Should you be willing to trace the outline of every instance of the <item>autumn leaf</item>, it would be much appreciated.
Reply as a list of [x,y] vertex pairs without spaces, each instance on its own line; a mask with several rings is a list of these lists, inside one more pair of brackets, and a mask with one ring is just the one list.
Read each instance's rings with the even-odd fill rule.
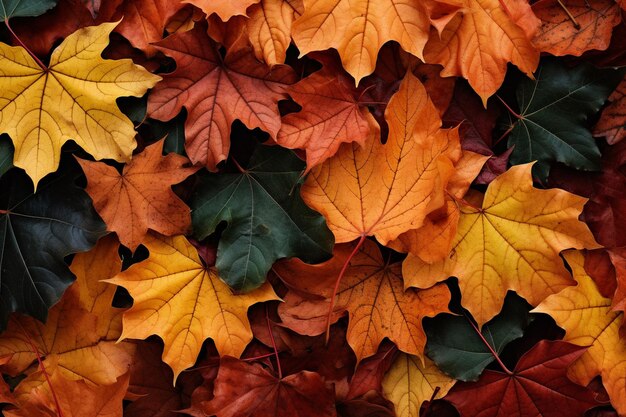
[[301,0],[261,0],[260,2],[251,6],[248,10],[247,30],[249,39],[254,49],[257,59],[265,61],[268,65],[281,64],[285,62],[287,49],[291,41],[292,24],[295,19],[302,14],[304,7]]
[[490,183],[480,207],[469,205],[462,206],[458,229],[450,256],[443,261],[428,265],[412,254],[403,262],[404,285],[426,288],[451,276],[458,277],[464,306],[481,326],[495,316],[500,310],[507,290],[514,290],[532,305],[537,305],[548,296],[573,283],[559,256],[562,250],[570,248],[592,248],[597,246],[587,226],[578,219],[586,199],[559,189],[541,190],[533,188],[531,174],[532,164],[514,166]]
[[214,398],[207,402],[202,403],[202,412],[206,415],[216,415],[216,417],[239,417],[252,415],[260,417],[336,417],[333,392],[324,383],[321,377],[316,373],[305,371],[284,377],[277,378],[259,365],[249,364],[230,357],[225,357],[221,359],[218,375],[215,381]]
[[504,80],[507,65],[509,61],[530,77],[539,63],[539,51],[532,45],[531,40],[541,22],[533,14],[529,4],[523,0],[514,0],[505,2],[507,8],[503,8],[498,0],[463,0],[463,7],[465,12],[454,17],[441,33],[441,37],[433,29],[424,51],[425,62],[438,63],[444,66],[441,76],[463,76],[482,99],[485,108],[487,99],[496,92]]
[[208,16],[214,13],[219,16],[221,20],[225,22],[229,20],[231,17],[239,15],[246,15],[246,9],[252,5],[257,3],[261,0],[223,0],[219,1],[209,0],[183,0],[184,3],[192,4],[199,8]]
[[615,144],[626,138],[626,79],[625,77],[613,92],[608,99],[610,103],[607,107],[603,109],[600,118],[594,128],[593,132],[594,136],[604,136],[609,144]]
[[434,0],[430,2],[408,2],[396,0],[387,0],[383,1],[369,0],[350,1],[346,0],[326,0],[322,1],[304,0],[304,13],[294,22],[292,36],[302,56],[310,52],[332,48],[337,49],[347,72],[354,77],[357,85],[361,79],[374,71],[379,50],[387,41],[396,41],[406,51],[420,58],[429,35],[431,24],[440,29],[457,13],[460,3],[455,0]]
[[143,243],[150,252],[148,259],[134,265],[106,282],[125,287],[134,299],[133,307],[124,313],[121,340],[129,338],[144,339],[154,334],[160,336],[165,344],[163,360],[173,369],[175,381],[182,371],[195,363],[203,343],[206,338],[212,338],[220,355],[239,356],[253,337],[246,313],[249,306],[257,302],[278,299],[269,283],[253,292],[242,295],[233,295],[230,289],[218,277],[215,269],[204,267],[195,249],[183,235],[169,238],[148,234]]
[[[367,357],[374,355],[385,337],[395,343],[401,351],[422,357],[426,339],[422,324],[422,318],[446,311],[450,296],[446,285],[438,285],[426,290],[404,289],[399,262],[389,265],[385,263],[379,250],[373,242],[367,241],[351,260],[337,292],[335,305],[337,310],[349,312],[347,340],[357,357],[358,362]],[[348,254],[344,251],[345,257],[319,265],[310,266],[294,260],[296,268],[291,269],[292,277],[288,277],[285,269],[278,269],[278,275],[294,284],[298,281],[316,280],[321,276],[336,277]],[[325,298],[320,302],[311,302],[299,309],[299,316],[306,318],[305,314],[321,315],[328,310],[328,299],[331,295],[332,287],[328,286],[320,293],[312,293]],[[285,305],[279,307],[279,314],[290,308],[288,298]],[[316,334],[322,333],[326,327],[322,324]],[[297,332],[297,327],[291,326]]]
[[418,417],[420,408],[424,401],[443,398],[456,381],[439,370],[435,364],[430,359],[426,358],[422,361],[417,357],[401,353],[394,362],[383,382],[383,394],[393,402],[397,417]]
[[568,0],[565,7],[561,6],[557,0],[541,0],[532,5],[533,12],[541,21],[541,25],[532,42],[540,51],[549,53],[557,56],[570,55],[579,56],[591,49],[603,50],[608,47],[614,27],[622,21],[619,6],[614,0]]
[[408,72],[398,91],[390,101],[385,114],[390,127],[389,138],[384,146],[376,137],[368,139],[362,147],[355,144],[343,144],[336,155],[311,171],[302,189],[303,200],[310,206],[324,215],[337,243],[348,242],[363,236],[374,236],[383,245],[394,239],[403,232],[420,227],[429,212],[443,205],[443,194],[446,184],[453,173],[453,161],[460,157],[460,146],[457,130],[441,129],[441,120],[438,112],[428,97],[423,86],[415,76]]
[[0,279],[2,283],[0,291],[0,329],[5,329],[11,312],[18,311],[44,321],[48,316],[48,309],[56,303],[73,280],[73,276],[68,269],[63,257],[70,254],[89,250],[105,232],[105,226],[97,216],[86,193],[73,184],[74,178],[67,173],[46,179],[34,194],[29,178],[22,172],[14,169],[0,177]]
[[55,0],[38,0],[34,1],[18,0],[0,0],[0,18],[6,21],[13,17],[38,16],[44,13],[55,6],[57,1]]
[[12,47],[0,43],[0,56],[3,62],[3,72],[0,77],[0,89],[4,92],[0,100],[0,131],[9,134],[15,146],[14,165],[24,169],[37,187],[41,178],[58,168],[61,146],[70,138],[97,159],[110,158],[122,162],[129,161],[135,145],[133,125],[117,106],[116,99],[121,96],[141,96],[160,79],[128,60],[104,60],[100,55],[108,43],[108,36],[117,23],[106,23],[101,25],[81,29],[69,36],[53,51],[49,66],[45,66],[29,55],[23,47]]
[[6,173],[12,167],[13,153],[13,148],[11,142],[9,138],[5,136],[6,137],[0,137],[0,177]]
[[78,159],[88,181],[86,190],[92,199],[95,208],[106,223],[109,230],[116,232],[122,244],[134,251],[144,238],[149,228],[166,236],[170,236],[187,232],[191,224],[190,208],[172,191],[171,186],[182,181],[200,168],[196,167],[183,167],[190,162],[185,157],[175,154],[161,155],[164,139],[147,147],[124,167],[122,175],[113,167],[100,162],[94,162]]
[[111,277],[122,268],[117,251],[119,245],[115,239],[108,237],[101,240],[95,248],[86,253],[77,255],[72,265],[72,270],[77,276],[76,282],[66,291],[60,302],[50,309],[47,320],[45,324],[29,317],[13,315],[6,330],[0,338],[0,356],[11,355],[11,360],[2,367],[3,371],[15,376],[37,365],[39,356],[43,357],[43,364],[49,373],[58,372],[65,378],[72,380],[84,380],[91,384],[114,384],[116,379],[128,371],[134,346],[126,343],[116,344],[121,331],[120,311],[111,307],[115,288],[98,281]]
[[599,70],[588,64],[581,65],[574,68],[566,68],[555,61],[545,61],[537,71],[536,80],[524,80],[520,83],[516,92],[520,113],[516,115],[508,141],[508,147],[515,146],[510,158],[512,165],[538,160],[534,171],[542,180],[547,177],[552,161],[558,161],[577,169],[590,170],[598,170],[600,166],[600,152],[589,130],[588,119],[599,110],[612,90],[616,87],[624,73],[610,69]]
[[307,172],[336,154],[341,144],[352,142],[362,145],[367,141],[377,140],[380,131],[377,123],[364,104],[359,103],[359,93],[351,79],[342,73],[326,66],[323,69],[288,87],[285,91],[303,108],[299,112],[287,114],[282,120],[282,125],[276,140],[279,145],[292,149],[297,148],[306,149]]
[[513,415],[521,417],[531,417],[539,415],[546,417],[563,417],[583,414],[586,410],[597,404],[592,391],[569,380],[566,375],[568,367],[585,353],[585,348],[579,347],[560,341],[543,341],[537,344],[520,359],[514,371],[509,373],[487,370],[477,383],[458,383],[445,398],[454,404],[462,415],[491,417]]
[[229,151],[231,124],[238,118],[249,128],[260,128],[275,137],[281,125],[277,102],[285,97],[284,86],[295,82],[293,71],[287,66],[267,67],[259,63],[249,49],[238,50],[227,54],[225,58],[221,57],[218,45],[207,36],[205,28],[200,25],[188,32],[175,34],[154,45],[159,50],[175,59],[178,68],[172,73],[164,75],[164,80],[155,87],[149,97],[148,112],[150,117],[164,121],[173,119],[184,106],[188,112],[185,128],[187,153],[192,162],[204,164],[210,170],[215,171],[218,163],[226,159]]
[[258,145],[249,161],[249,168],[238,174],[211,174],[201,178],[191,203],[194,232],[199,239],[203,239],[217,230],[221,222],[226,222],[227,226],[223,231],[219,242],[216,266],[221,278],[236,291],[249,291],[259,287],[265,282],[267,274],[275,260],[288,257],[299,257],[308,262],[319,262],[327,259],[332,253],[333,237],[326,225],[322,216],[305,205],[299,195],[299,182],[304,167],[301,161],[290,151],[277,147],[270,147]]
[[564,253],[565,258],[572,270],[578,285],[567,288],[549,297],[531,312],[548,314],[555,319],[558,325],[567,331],[563,340],[589,348],[569,367],[568,376],[578,384],[586,385],[597,375],[602,375],[602,382],[608,393],[612,404],[620,414],[626,413],[626,346],[618,333],[624,313],[612,311],[611,299],[603,297],[598,291],[594,281],[584,272],[584,257],[580,252],[570,251]]

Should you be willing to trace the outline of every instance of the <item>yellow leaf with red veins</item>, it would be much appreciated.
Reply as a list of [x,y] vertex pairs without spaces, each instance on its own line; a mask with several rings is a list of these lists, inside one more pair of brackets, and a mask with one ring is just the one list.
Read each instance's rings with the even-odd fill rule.
[[123,330],[120,340],[130,338],[145,339],[151,335],[159,335],[164,342],[163,360],[174,370],[174,381],[181,372],[195,363],[205,338],[211,338],[221,356],[226,355],[239,357],[252,338],[252,334],[247,316],[248,307],[258,302],[278,299],[269,283],[247,294],[234,295],[226,284],[220,280],[215,269],[205,267],[201,261],[197,251],[184,236],[164,237],[148,234],[143,243],[150,252],[148,259],[133,265],[107,282],[126,288],[134,300],[133,306],[123,315]]
[[374,236],[383,246],[405,231],[420,227],[428,213],[444,205],[444,191],[449,179],[454,173],[454,162],[462,155],[457,129],[442,129],[439,113],[429,98],[423,85],[412,73],[408,72],[401,84],[399,90],[391,99],[384,115],[389,125],[389,137],[386,144],[382,145],[377,137],[371,137],[361,146],[354,144],[343,144],[335,155],[311,171],[302,189],[302,197],[307,204],[324,215],[337,243],[348,242],[362,236]]
[[410,253],[403,265],[403,276],[407,287],[427,288],[451,276],[457,277],[462,296],[462,303],[481,326],[492,318],[501,310],[507,290],[514,290],[532,305],[537,305],[547,297],[574,283],[559,255],[562,250],[572,248],[592,248],[598,246],[586,224],[578,220],[586,199],[560,189],[539,190],[533,187],[531,174],[532,164],[514,166],[490,183],[481,205],[480,196],[472,195],[469,203],[461,206],[461,215],[450,255],[444,260],[430,265]]
[[84,380],[94,384],[112,384],[129,369],[134,345],[126,343],[115,343],[121,332],[121,310],[111,306],[115,291],[114,287],[98,281],[113,277],[122,267],[117,251],[120,244],[111,236],[106,236],[91,251],[75,255],[71,268],[77,278],[76,282],[68,289],[59,303],[50,309],[46,325],[28,316],[13,315],[9,322],[7,329],[0,338],[0,357],[12,354],[11,360],[2,367],[3,371],[13,375],[38,369],[37,352],[43,359],[43,363],[50,374],[56,370],[64,377],[73,380]]
[[302,56],[313,51],[336,48],[341,56],[344,68],[355,78],[357,86],[361,79],[374,71],[379,50],[387,41],[396,41],[406,51],[422,59],[424,46],[428,40],[431,23],[441,28],[458,11],[460,4],[458,0],[435,0],[427,2],[421,1],[398,0],[304,0],[304,14],[294,22],[292,36]]
[[[613,0],[569,0],[564,3],[569,13],[560,5],[558,0],[542,0],[532,4],[532,10],[541,21],[541,25],[532,42],[540,51],[549,53],[557,56],[570,55],[579,56],[590,50],[605,50],[609,45],[614,26],[618,25],[622,20],[619,5]],[[575,24],[571,17],[575,18]]]
[[36,186],[41,178],[58,168],[62,144],[71,139],[96,159],[110,158],[120,162],[129,162],[133,150],[136,146],[134,125],[119,109],[116,102],[117,98],[124,96],[140,97],[161,78],[132,63],[131,59],[105,60],[100,56],[109,43],[109,35],[118,23],[106,23],[81,29],[68,36],[52,53],[49,65],[45,70],[20,46],[12,47],[0,42],[0,59],[2,63],[2,72],[0,76],[0,133],[7,133],[15,145],[14,165],[25,170]]
[[571,365],[568,371],[568,377],[578,384],[585,386],[597,375],[601,375],[603,384],[609,395],[611,403],[621,416],[626,414],[626,341],[618,334],[625,313],[613,311],[611,306],[612,300],[601,295],[592,279],[584,271],[584,255],[575,251],[568,251],[564,255],[579,285],[566,288],[547,298],[531,312],[549,314],[559,326],[567,330],[563,340],[588,348],[582,356]]
[[[470,85],[482,99],[485,106],[488,98],[495,93],[503,82],[509,62],[515,65],[523,72],[531,77],[539,62],[539,52],[531,42],[540,22],[533,14],[530,6],[526,0],[509,0],[502,2],[495,0],[464,0],[464,14],[455,16],[439,36],[433,29],[424,51],[425,62],[443,64],[442,76],[461,76],[467,79]],[[506,4],[506,10],[501,6]]]

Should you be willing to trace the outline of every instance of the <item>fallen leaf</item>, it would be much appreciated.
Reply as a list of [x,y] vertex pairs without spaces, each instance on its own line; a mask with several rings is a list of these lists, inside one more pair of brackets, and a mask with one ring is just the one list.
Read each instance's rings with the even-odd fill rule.
[[[437,367],[430,359],[426,358],[422,361],[420,358],[402,353],[397,357],[383,382],[383,395],[393,403],[397,417],[418,417],[421,405],[425,401],[444,397],[456,381],[443,373]],[[433,399],[436,388],[437,392]]]
[[[573,283],[570,274],[565,268],[559,254],[562,250],[570,248],[593,248],[597,246],[587,226],[578,219],[586,199],[559,189],[541,190],[533,188],[531,174],[532,164],[514,166],[490,183],[481,206],[463,205],[457,233],[450,256],[443,261],[429,265],[409,254],[403,265],[403,274],[406,286],[426,288],[451,276],[458,277],[464,307],[468,310],[481,326],[495,316],[500,310],[507,290],[514,290],[532,305],[537,305],[548,296]],[[474,198],[472,204],[480,204],[479,198]]]
[[296,103],[302,107],[301,111],[286,115],[282,120],[282,125],[276,139],[278,144],[291,149],[298,148],[306,150],[307,172],[336,154],[341,144],[352,142],[362,145],[367,141],[377,140],[379,133],[379,126],[364,104],[360,103],[359,91],[355,88],[352,80],[344,73],[325,66],[323,69],[288,87],[286,91]]
[[0,89],[4,92],[0,100],[0,132],[8,133],[15,146],[14,165],[24,169],[37,187],[40,180],[47,174],[56,170],[59,164],[61,146],[70,138],[96,159],[110,158],[120,162],[129,161],[136,143],[134,139],[135,131],[132,123],[118,108],[116,99],[121,96],[141,96],[161,79],[128,60],[104,60],[100,55],[108,43],[109,35],[118,23],[107,23],[81,29],[69,36],[53,51],[48,68],[43,68],[21,47],[11,47],[0,42],[0,55],[3,59],[3,72],[0,77]]
[[170,236],[187,232],[191,224],[190,208],[171,190],[171,185],[181,182],[200,168],[198,167],[185,167],[189,162],[187,158],[176,154],[161,155],[164,139],[147,147],[124,166],[122,175],[113,167],[104,163],[77,159],[86,175],[88,183],[86,190],[92,199],[95,209],[105,222],[108,230],[116,232],[122,244],[134,251],[144,238],[149,228],[166,236]]
[[0,18],[5,21],[6,21],[14,17],[22,17],[39,16],[56,5],[56,0],[40,0],[34,1],[12,0],[0,0],[0,5],[2,10],[0,13]]
[[221,20],[225,22],[235,16],[241,15],[245,16],[247,8],[254,4],[259,3],[260,0],[222,0],[218,1],[210,0],[183,0],[184,3],[191,4],[201,9],[208,17],[214,13],[219,16]]
[[584,255],[575,251],[569,251],[564,254],[565,258],[572,270],[578,285],[567,288],[549,297],[531,312],[549,314],[566,332],[564,340],[579,345],[588,347],[582,356],[569,367],[568,377],[579,384],[586,385],[597,375],[602,375],[602,382],[608,393],[612,404],[620,415],[626,413],[626,345],[618,333],[624,313],[612,311],[610,298],[602,297],[593,281],[584,271]]
[[443,195],[445,187],[454,170],[452,163],[460,157],[461,150],[457,131],[442,129],[439,113],[428,97],[423,86],[415,76],[408,72],[398,91],[390,101],[385,114],[390,127],[389,139],[384,145],[375,137],[368,139],[362,147],[355,144],[343,144],[334,156],[312,170],[302,188],[302,197],[307,204],[324,215],[337,243],[348,242],[362,236],[374,236],[383,245],[396,238],[403,232],[420,227],[429,212],[443,205],[444,201]]
[[354,371],[354,374],[350,380],[349,390],[345,397],[347,400],[354,399],[361,397],[372,391],[382,392],[383,379],[398,356],[398,350],[393,343],[382,343],[379,348],[376,354],[361,361]]
[[215,380],[214,399],[200,404],[205,415],[216,415],[216,417],[240,417],[253,415],[257,417],[336,417],[333,390],[326,387],[321,377],[316,373],[304,371],[278,379],[259,365],[249,364],[230,357],[221,358],[217,379]]
[[246,313],[249,306],[257,302],[278,299],[270,285],[266,285],[253,292],[242,295],[233,295],[228,286],[221,281],[214,269],[205,267],[201,262],[196,250],[183,235],[169,238],[148,234],[143,243],[150,252],[149,258],[135,265],[106,281],[126,288],[134,300],[133,307],[124,313],[121,340],[129,338],[144,339],[154,334],[160,336],[164,342],[163,360],[173,369],[175,381],[183,370],[192,366],[195,362],[205,339],[212,338],[220,355],[239,356],[253,337]]
[[254,49],[257,59],[265,61],[268,65],[281,64],[285,62],[287,49],[291,41],[292,24],[294,20],[302,14],[304,7],[301,0],[261,0],[260,2],[251,6],[248,11],[247,29],[250,42]]
[[310,263],[325,261],[332,254],[333,236],[326,225],[323,217],[306,206],[299,194],[299,183],[303,167],[302,161],[290,151],[281,148],[258,145],[249,162],[249,168],[238,174],[210,174],[201,178],[191,203],[194,232],[199,239],[203,239],[216,231],[221,222],[227,222],[227,227],[223,230],[218,247],[216,266],[221,278],[236,291],[249,291],[259,287],[266,281],[266,276],[275,260],[288,257],[298,257]]
[[598,404],[592,391],[569,380],[566,375],[568,367],[585,353],[585,348],[560,341],[548,341],[542,340],[522,356],[512,373],[508,374],[488,369],[477,383],[458,383],[445,398],[454,404],[463,416],[481,416],[488,417],[503,416],[532,417],[536,416],[557,417],[582,416],[586,410]]
[[539,62],[539,52],[530,42],[541,22],[534,16],[528,2],[524,0],[513,0],[505,2],[507,8],[503,8],[498,0],[463,0],[464,13],[454,17],[440,35],[433,30],[424,51],[425,62],[443,64],[442,76],[463,76],[482,99],[485,108],[487,99],[496,92],[504,80],[507,64],[510,62],[531,78]]
[[275,66],[271,68],[260,64],[248,48],[227,53],[222,59],[216,43],[209,38],[204,27],[200,25],[189,31],[172,35],[154,46],[159,50],[175,59],[178,68],[172,73],[164,75],[164,80],[153,89],[148,99],[148,116],[163,121],[172,119],[185,107],[188,112],[185,128],[187,154],[194,164],[201,163],[214,172],[219,162],[226,159],[229,151],[231,124],[238,118],[250,129],[261,128],[275,138],[281,124],[277,102],[286,97],[283,87],[296,81],[293,72],[288,66]]
[[354,77],[357,85],[361,79],[374,71],[379,50],[387,41],[396,41],[406,51],[422,59],[424,46],[428,39],[431,23],[440,29],[458,12],[460,4],[458,0],[436,0],[429,2],[406,2],[398,0],[360,0],[356,1],[342,0],[328,0],[322,1],[304,0],[304,13],[293,23],[292,36],[302,56],[310,52],[332,48],[336,49],[341,56],[343,65],[348,73]]
[[593,132],[594,136],[600,136],[605,137],[608,143],[612,145],[618,143],[626,137],[626,79],[625,77],[613,92],[608,99],[610,103],[607,107],[603,109],[600,118],[594,128]]

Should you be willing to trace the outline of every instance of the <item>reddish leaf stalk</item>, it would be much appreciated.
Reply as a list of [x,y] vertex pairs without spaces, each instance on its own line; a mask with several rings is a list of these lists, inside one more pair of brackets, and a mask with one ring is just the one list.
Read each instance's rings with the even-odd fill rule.
[[269,318],[268,309],[266,304],[266,321],[269,334],[274,351],[274,353],[276,360],[277,364],[278,378],[282,380],[282,370],[279,356],[277,348],[273,334],[271,324]]
[[243,361],[248,362],[263,359],[268,357],[275,356],[275,352],[270,352],[272,353],[269,353],[261,355],[248,358],[240,359]]
[[501,360],[496,352],[484,337],[481,332],[475,324],[466,316],[466,318],[480,338],[500,366],[506,374],[510,376],[514,375],[505,365]]
[[510,113],[516,118],[519,119],[524,119],[524,117],[519,114],[512,109],[499,95],[496,95],[496,96]]
[[423,415],[428,417],[428,413],[431,407],[432,403],[435,399],[440,390],[440,386],[436,386],[433,392],[429,401],[426,405],[424,409]]
[[331,298],[326,322],[326,331],[325,338],[326,344],[328,344],[330,335],[330,323],[333,310],[337,293],[339,288],[340,283],[345,273],[350,262],[364,243],[366,236],[362,235],[356,246],[346,260],[337,278]]
[[19,44],[22,47],[26,50],[29,55],[33,58],[43,71],[47,73],[49,70],[47,66],[26,46],[13,30],[10,25],[8,19],[4,21],[7,28],[11,34]]

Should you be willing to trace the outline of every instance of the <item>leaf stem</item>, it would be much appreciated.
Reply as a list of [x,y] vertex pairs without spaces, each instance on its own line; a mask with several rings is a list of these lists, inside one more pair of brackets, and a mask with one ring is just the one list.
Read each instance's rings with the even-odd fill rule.
[[270,352],[272,353],[269,353],[261,355],[248,358],[241,359],[241,360],[247,362],[262,359],[273,356],[275,356],[275,352]]
[[424,409],[423,416],[428,416],[429,411],[431,407],[432,403],[435,399],[440,390],[440,386],[436,386],[435,389],[434,389],[429,401],[426,405]]
[[514,375],[505,365],[501,360],[497,353],[485,338],[481,332],[471,319],[466,315],[465,317],[488,349],[497,362],[506,374],[510,376]]
[[579,30],[581,29],[581,25],[577,22],[576,18],[572,15],[568,8],[563,4],[561,0],[557,0],[558,3],[567,15],[568,17],[571,21],[575,29]]
[[47,66],[26,46],[13,30],[10,25],[8,20],[7,18],[4,22],[7,28],[11,34],[19,44],[21,46],[26,50],[29,55],[33,58],[43,71],[47,73],[49,70]]
[[267,326],[271,341],[274,350],[274,354],[276,358],[278,374],[278,378],[282,380],[282,372],[280,360],[276,344],[274,338],[272,329],[271,324],[269,318],[268,308],[266,304],[265,314],[266,312],[266,320]]
[[335,283],[334,289],[330,300],[329,309],[327,315],[326,326],[325,341],[327,345],[330,337],[330,323],[335,301],[336,296],[339,288],[340,283],[346,271],[349,264],[352,259],[356,254],[365,241],[366,237],[365,235],[361,235],[361,237],[357,244],[351,253],[347,258],[339,274]]
[[29,335],[18,320],[14,320],[18,325],[25,336],[31,348],[35,354],[40,368],[50,388],[50,391],[54,401],[58,417],[63,417],[63,413],[59,402],[53,386],[50,380],[42,359],[40,354]]
[[520,119],[524,119],[524,117],[519,114],[512,109],[499,95],[496,95],[496,96],[511,114],[516,118],[522,120]]

